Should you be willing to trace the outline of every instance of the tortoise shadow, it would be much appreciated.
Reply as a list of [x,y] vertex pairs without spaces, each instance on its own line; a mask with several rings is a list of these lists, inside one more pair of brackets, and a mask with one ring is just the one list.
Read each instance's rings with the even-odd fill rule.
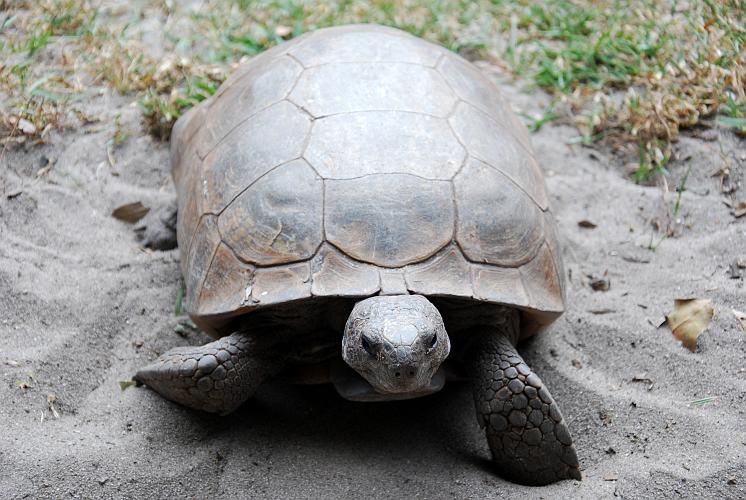
[[260,448],[269,441],[275,446],[299,446],[310,450],[319,449],[328,454],[367,456],[387,456],[414,463],[423,462],[450,462],[453,466],[472,467],[493,475],[495,471],[490,460],[483,431],[477,426],[470,386],[465,383],[450,383],[438,394],[412,400],[381,403],[360,403],[347,401],[340,397],[331,385],[311,386],[297,386],[273,382],[260,388],[255,397],[230,415],[223,417],[187,410],[182,414],[204,439],[218,443],[230,443],[233,452],[240,452],[240,448],[251,449]]

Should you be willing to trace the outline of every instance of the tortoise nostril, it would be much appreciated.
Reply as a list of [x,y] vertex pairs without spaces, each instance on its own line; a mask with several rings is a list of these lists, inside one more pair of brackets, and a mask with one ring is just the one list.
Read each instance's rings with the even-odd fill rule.
[[395,377],[400,377],[401,375],[401,373],[399,372],[395,372]]
[[372,344],[371,340],[364,335],[362,337],[362,346],[365,351],[371,356],[375,356],[375,353]]
[[414,370],[410,370],[409,372],[409,376],[412,377],[416,376],[415,375],[415,371]]
[[434,348],[437,342],[437,335],[433,334],[431,338],[429,339],[428,344],[428,349],[430,349]]

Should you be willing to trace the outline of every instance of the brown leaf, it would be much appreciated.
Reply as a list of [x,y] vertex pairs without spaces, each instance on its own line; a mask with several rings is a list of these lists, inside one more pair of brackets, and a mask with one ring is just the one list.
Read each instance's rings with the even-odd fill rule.
[[740,325],[741,329],[745,332],[746,332],[746,313],[733,309],[732,310],[732,311],[737,320]]
[[673,311],[666,316],[666,322],[675,337],[678,339],[692,352],[696,351],[697,345],[697,340],[700,334],[706,329],[713,317],[714,311],[710,299],[702,299],[691,298],[687,299],[675,299]]
[[596,228],[597,226],[596,224],[588,220],[582,220],[577,223],[579,227],[583,228],[592,229]]
[[739,218],[745,215],[746,215],[746,201],[740,201],[733,209],[733,215],[737,218]]
[[603,277],[596,277],[592,275],[586,275],[589,279],[589,286],[595,291],[608,291],[610,288],[610,279]]
[[144,217],[149,212],[150,208],[146,207],[139,201],[130,203],[118,207],[113,210],[111,215],[117,219],[131,223],[135,223]]
[[125,381],[119,381],[119,384],[121,391],[124,391],[130,387],[136,385],[137,383],[136,381],[132,380],[129,380]]

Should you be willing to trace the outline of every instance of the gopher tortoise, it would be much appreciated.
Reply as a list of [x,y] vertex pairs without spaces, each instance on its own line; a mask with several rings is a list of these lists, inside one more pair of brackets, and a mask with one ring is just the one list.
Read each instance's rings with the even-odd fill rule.
[[[549,390],[516,351],[516,343],[545,329],[564,311],[564,272],[544,182],[526,131],[492,83],[477,67],[449,51],[398,30],[369,24],[322,29],[281,44],[242,64],[212,97],[178,119],[172,134],[172,166],[178,201],[176,232],[186,287],[185,306],[195,324],[217,340],[203,346],[172,349],[138,372],[134,378],[175,402],[199,410],[227,415],[252,396],[260,384],[272,376],[304,383],[333,382],[340,395],[353,401],[384,401],[412,398],[437,392],[448,378],[472,380],[478,422],[484,429],[499,474],[524,484],[544,484],[567,478],[580,479],[579,465],[568,428]],[[152,218],[144,238],[163,239],[169,217]]]

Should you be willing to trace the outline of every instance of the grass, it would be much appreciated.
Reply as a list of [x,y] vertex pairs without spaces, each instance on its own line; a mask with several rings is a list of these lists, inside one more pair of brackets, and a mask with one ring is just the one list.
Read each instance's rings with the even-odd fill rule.
[[717,397],[713,396],[708,396],[703,398],[691,401],[690,404],[691,405],[695,407],[702,407],[715,401]]
[[[569,118],[577,127],[581,144],[599,143],[636,157],[639,167],[631,179],[644,183],[657,174],[664,174],[681,130],[695,126],[722,127],[746,135],[746,0],[694,0],[685,4],[671,0],[545,0],[540,3],[527,0],[326,0],[210,0],[201,9],[189,10],[173,0],[136,1],[125,9],[102,2],[80,0],[0,1],[4,9],[0,17],[0,138],[6,144],[43,139],[45,129],[69,126],[78,99],[94,86],[107,85],[139,102],[150,131],[158,138],[166,139],[175,120],[190,107],[210,96],[238,62],[308,30],[351,22],[374,22],[398,27],[473,58],[484,58],[549,92],[558,106],[548,108],[540,118],[529,118],[528,126],[534,131],[555,118]],[[140,28],[145,20],[158,20],[164,32],[162,54],[149,48]],[[33,124],[19,132],[20,119]]]

